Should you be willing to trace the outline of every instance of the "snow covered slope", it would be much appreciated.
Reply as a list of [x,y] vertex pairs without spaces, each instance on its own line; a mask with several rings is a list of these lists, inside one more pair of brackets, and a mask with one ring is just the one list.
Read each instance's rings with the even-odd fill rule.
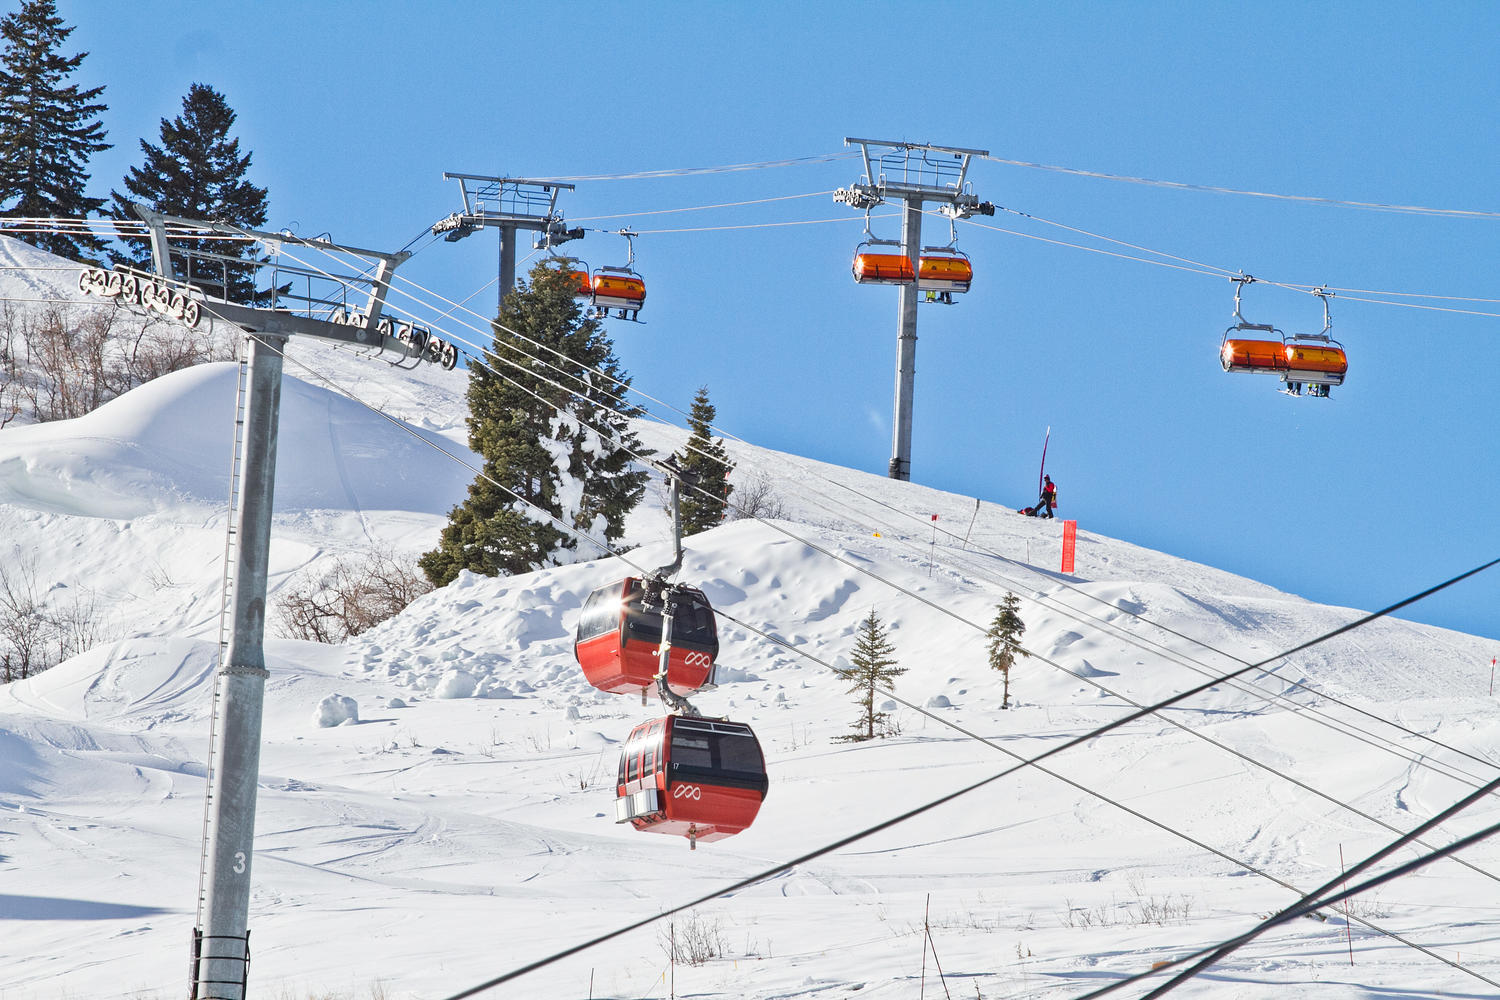
[[[766,750],[772,791],[750,831],[701,849],[613,824],[613,773],[620,740],[657,707],[596,692],[582,681],[570,644],[579,605],[593,588],[667,559],[666,521],[657,490],[631,519],[626,555],[501,580],[464,576],[373,631],[339,647],[271,639],[251,916],[251,996],[439,997],[749,875],[1014,765],[1149,702],[1301,643],[1360,616],[1123,542],[1080,531],[1076,574],[1057,573],[1061,527],[970,499],[731,442],[739,486],[768,485],[782,517],[731,522],[689,539],[681,579],[702,587],[721,613],[723,685],[694,699],[704,711],[752,723]],[[924,956],[924,919],[951,996],[1070,997],[1239,931],[1350,864],[1496,774],[1500,721],[1487,691],[1489,642],[1385,619],[1104,736],[837,852],[781,873],[676,920],[674,933],[715,953],[703,964],[669,969],[664,929],[644,929],[532,974],[492,995],[764,998],[937,995]],[[217,364],[163,378],[77,421],[0,431],[0,550],[39,558],[47,587],[93,588],[115,615],[109,641],[39,676],[0,688],[0,999],[181,996],[194,911],[235,366]],[[412,552],[428,547],[472,474],[425,443],[462,456],[462,376],[424,372],[417,383],[337,351],[301,351],[301,363],[413,425],[413,437],[289,363],[278,466],[273,587],[301,568],[377,539]],[[1343,913],[1270,933],[1179,995],[1255,997],[1491,996],[1500,977],[1500,845],[1490,843],[1356,902],[1350,966]],[[890,707],[901,734],[868,744],[834,742],[856,719],[852,697],[827,667],[850,655],[855,627],[873,609],[888,625],[904,674]],[[1020,594],[1029,652],[1011,676],[1012,708],[1001,710],[1001,678],[987,666],[984,630],[1006,592]],[[359,720],[322,727],[318,705],[333,693],[355,699]],[[1500,818],[1493,801],[1431,839],[1438,844]],[[641,435],[662,452],[681,445],[682,431],[643,423]]]

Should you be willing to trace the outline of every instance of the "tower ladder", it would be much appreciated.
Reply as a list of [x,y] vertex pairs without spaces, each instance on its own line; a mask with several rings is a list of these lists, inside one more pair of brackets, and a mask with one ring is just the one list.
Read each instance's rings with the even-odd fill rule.
[[202,930],[206,901],[212,806],[212,796],[220,702],[222,698],[220,680],[229,643],[237,541],[236,520],[241,488],[241,463],[246,420],[246,405],[248,382],[248,351],[242,342],[237,373],[237,392],[234,416],[234,439],[230,475],[217,653],[212,697],[209,742],[205,775],[204,813],[200,855],[200,865],[195,928]]

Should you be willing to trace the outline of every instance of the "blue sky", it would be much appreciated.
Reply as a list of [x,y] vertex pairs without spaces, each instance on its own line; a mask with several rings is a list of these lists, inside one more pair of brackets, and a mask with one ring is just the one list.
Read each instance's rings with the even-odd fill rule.
[[[105,124],[116,147],[92,161],[96,195],[115,187],[195,81],[215,86],[239,114],[237,135],[254,156],[251,179],[270,188],[271,227],[395,250],[460,206],[444,171],[545,177],[619,174],[838,154],[849,135],[988,149],[995,157],[1133,177],[1327,199],[1500,213],[1494,182],[1500,139],[1500,6],[1478,3],[806,4],[192,3],[59,0],[73,50],[89,51],[77,81],[107,85]],[[1372,610],[1500,554],[1500,451],[1495,447],[1500,318],[1333,299],[1334,333],[1350,353],[1349,380],[1327,400],[1287,398],[1270,378],[1222,373],[1216,355],[1234,303],[1228,279],[1057,245],[1030,236],[1147,256],[1037,221],[1044,220],[1276,282],[1497,300],[1500,218],[1428,216],[1125,183],[984,161],[971,170],[975,193],[1009,212],[959,229],[959,244],[976,262],[975,288],[957,307],[920,309],[912,479],[1018,508],[1034,499],[1038,453],[1047,426],[1063,514],[1086,528],[1225,568],[1320,601]],[[853,284],[848,265],[864,220],[826,194],[861,177],[853,159],[780,168],[642,180],[584,181],[561,203],[571,223],[599,229],[631,225],[649,297],[639,325],[614,324],[615,348],[640,389],[683,408],[707,384],[724,430],[754,443],[877,472],[889,461],[897,291]],[[494,279],[495,235],[425,246],[399,273],[458,300]],[[1500,575],[1491,574],[1405,612],[1416,619],[1499,637]],[[1244,315],[1294,333],[1322,327],[1316,297],[1260,283],[1245,292]],[[624,262],[624,240],[596,233],[568,247],[595,265]],[[808,194],[805,198],[677,214],[640,213]],[[1420,299],[1411,303],[1500,313],[1500,303]],[[809,222],[771,228],[662,231]],[[493,309],[493,288],[472,300]]]

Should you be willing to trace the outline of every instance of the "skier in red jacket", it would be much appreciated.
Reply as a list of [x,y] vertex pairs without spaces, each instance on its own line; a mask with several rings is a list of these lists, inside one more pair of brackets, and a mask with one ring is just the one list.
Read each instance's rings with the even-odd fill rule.
[[1034,509],[1034,516],[1042,518],[1052,518],[1057,500],[1057,490],[1049,475],[1046,474],[1040,498],[1037,505]]

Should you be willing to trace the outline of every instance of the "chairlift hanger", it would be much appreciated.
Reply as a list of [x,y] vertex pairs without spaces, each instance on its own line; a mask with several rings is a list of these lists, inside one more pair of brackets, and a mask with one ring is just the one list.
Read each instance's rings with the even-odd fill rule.
[[915,281],[915,275],[910,257],[904,253],[890,253],[864,249],[868,247],[902,247],[901,241],[877,238],[872,232],[870,209],[865,212],[865,239],[857,245],[851,267],[855,282],[863,284],[882,284],[909,285]]
[[968,254],[956,248],[957,237],[955,220],[950,217],[950,239],[946,245],[922,247],[919,259],[916,280],[918,289],[925,292],[924,302],[949,305],[956,304],[952,295],[966,293],[971,289],[973,277],[973,266]]
[[[1221,341],[1220,356],[1221,364],[1225,372],[1282,375],[1287,369],[1284,346],[1284,334],[1273,325],[1250,323],[1241,312],[1241,299],[1244,288],[1257,280],[1253,276],[1242,273],[1229,279],[1235,284],[1233,323],[1225,331]],[[1275,335],[1274,341],[1264,336],[1238,336],[1245,332]]]
[[1327,398],[1332,387],[1343,383],[1348,367],[1347,356],[1342,344],[1333,338],[1329,300],[1334,294],[1319,286],[1311,291],[1323,304],[1324,326],[1318,334],[1294,334],[1284,345],[1289,372],[1284,376],[1285,388],[1281,390],[1291,395],[1300,395],[1305,385],[1312,397]]

